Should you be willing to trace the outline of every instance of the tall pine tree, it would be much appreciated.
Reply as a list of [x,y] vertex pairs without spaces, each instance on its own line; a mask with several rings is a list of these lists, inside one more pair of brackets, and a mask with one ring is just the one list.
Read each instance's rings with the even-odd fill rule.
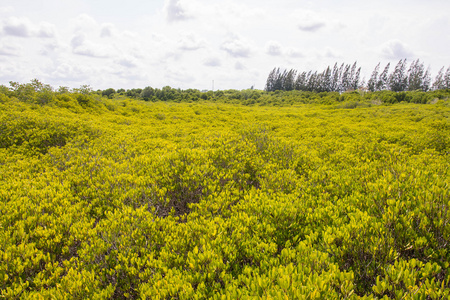
[[407,81],[408,79],[406,71],[406,59],[402,60],[400,60],[396,66],[393,73],[390,75],[389,80],[390,89],[396,92],[405,91],[407,87]]
[[378,78],[376,89],[378,91],[384,90],[389,88],[389,75],[390,63],[388,63],[385,67],[383,71]]
[[448,67],[444,76],[443,81],[443,89],[450,89],[450,67]]
[[435,90],[439,90],[444,88],[444,67],[442,67],[435,78],[434,83],[433,81],[432,89]]
[[367,83],[367,87],[369,91],[373,92],[377,90],[378,75],[380,66],[380,63],[378,63],[371,75]]
[[423,81],[425,73],[424,66],[422,62],[421,64],[418,58],[417,60],[412,62],[408,71],[407,78],[407,90],[411,91],[418,90],[423,90],[424,88],[424,83]]

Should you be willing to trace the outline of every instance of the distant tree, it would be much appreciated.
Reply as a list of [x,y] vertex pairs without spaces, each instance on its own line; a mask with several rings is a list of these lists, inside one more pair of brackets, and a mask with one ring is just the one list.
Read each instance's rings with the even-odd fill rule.
[[293,69],[292,69],[288,71],[284,71],[281,79],[282,85],[282,89],[286,91],[289,91],[294,90],[295,86],[295,80],[297,71]]
[[45,104],[51,101],[54,97],[53,93],[53,89],[49,84],[44,84],[37,79],[33,79],[30,83],[22,84],[15,82],[11,81],[9,82],[11,87],[10,90],[13,91],[15,96],[20,100],[26,102],[32,102],[40,104]]
[[53,91],[53,88],[48,84],[44,84],[40,81],[37,79],[32,79],[31,82],[31,84],[36,92],[47,91]]
[[284,90],[287,91],[293,90],[297,88],[296,79],[297,71],[293,69],[289,70],[285,70],[281,72],[280,68],[274,68],[269,74],[268,78],[267,78],[265,90],[268,91]]
[[428,67],[423,76],[423,83],[422,90],[426,92],[427,91],[429,90],[431,85],[431,81],[430,68]]
[[274,68],[269,74],[268,78],[267,78],[265,90],[270,92],[271,91],[280,90],[282,89],[282,85],[281,81],[282,75],[280,71],[280,68]]
[[408,77],[406,71],[406,59],[404,59],[399,61],[395,68],[393,73],[390,75],[389,80],[390,89],[395,92],[405,91],[407,87],[408,79]]
[[344,92],[351,89],[351,65],[347,64],[344,68],[342,73],[341,80],[340,88],[339,92]]
[[313,74],[311,70],[308,74],[307,79],[306,90],[309,91],[317,91],[318,75],[316,70]]
[[332,71],[330,67],[328,66],[326,70],[322,73],[321,78],[319,91],[322,92],[328,92],[332,91]]
[[274,79],[274,77],[276,69],[275,67],[269,74],[266,81],[265,90],[269,92],[272,91],[273,91]]
[[442,67],[438,73],[438,74],[435,79],[433,84],[432,87],[433,90],[448,89],[450,89],[450,68],[449,66],[444,74],[444,67]]
[[148,86],[141,91],[140,96],[142,98],[147,101],[154,97],[156,93],[156,91],[152,87]]
[[356,61],[352,67],[350,84],[352,90],[357,90],[359,86],[361,68],[357,68],[357,64]]
[[128,97],[137,98],[141,97],[141,92],[142,94],[143,89],[139,88],[134,88],[132,89],[128,89],[125,93],[126,96]]
[[389,75],[390,63],[388,63],[385,67],[383,71],[378,78],[376,89],[378,91],[384,90],[389,88]]
[[339,91],[340,79],[341,74],[337,62],[336,62],[333,68],[331,79],[330,87],[330,91],[336,92]]
[[274,91],[279,90],[283,90],[283,82],[286,75],[286,70],[282,72],[281,71],[278,67],[276,74],[274,82],[274,86],[273,87]]
[[419,59],[416,59],[418,60],[412,62],[408,71],[407,77],[407,90],[411,91],[418,90],[424,90],[424,79],[425,71],[424,64],[419,61]]
[[368,91],[366,81],[364,76],[361,80],[360,78],[360,81],[358,85],[358,90],[362,90],[362,91],[366,92]]
[[348,90],[354,90],[358,88],[356,87],[355,89],[354,84],[354,83],[356,79],[357,71],[357,63],[355,62],[352,66],[350,70],[350,73],[348,81],[349,81],[348,86]]
[[110,100],[116,92],[113,88],[109,88],[107,89],[102,91],[102,96],[105,96],[109,98]]
[[61,94],[69,93],[70,91],[69,87],[63,86],[59,86],[58,90],[56,91]]
[[368,90],[372,92],[377,91],[378,73],[379,73],[380,63],[378,63],[375,68],[370,77],[367,83],[367,86]]
[[[406,59],[401,59],[397,64],[393,72],[389,75],[390,63],[387,64],[380,74],[380,69],[381,63],[378,63],[372,73],[366,85],[365,79],[361,80],[361,67],[357,67],[357,62],[350,64],[342,63],[339,67],[338,63],[334,63],[333,69],[329,66],[321,72],[311,70],[307,72],[305,71],[298,73],[295,69],[281,71],[280,68],[275,68],[270,72],[266,82],[265,91],[285,90],[284,91],[296,90],[318,92],[344,92],[364,88],[370,91],[379,91],[389,89],[396,92],[410,90],[419,90],[426,91],[430,89],[431,81],[429,68],[425,69],[424,64],[418,59],[412,63],[407,71],[407,66]],[[450,67],[444,75],[443,68],[433,84],[433,89],[440,87],[447,86],[446,82],[450,82]]]
[[432,89],[435,90],[439,90],[444,88],[444,67],[442,67],[435,78],[434,83],[433,81]]
[[316,75],[314,81],[314,86],[312,91],[317,92],[322,92],[323,81],[323,77],[324,73],[323,72],[321,73],[315,72]]
[[446,89],[450,89],[450,67],[448,67],[444,76],[443,81],[443,88]]
[[338,70],[339,78],[336,89],[337,92],[341,92],[345,91],[345,87],[343,86],[343,82],[345,81],[343,77],[344,77],[345,70],[346,66],[344,63],[342,63]]
[[297,78],[295,82],[295,89],[298,90],[306,91],[307,74],[308,73],[304,71],[304,72],[298,74]]
[[159,100],[166,101],[171,101],[177,99],[180,93],[180,90],[175,89],[169,86],[165,86],[160,90],[156,89],[156,95]]
[[91,85],[82,85],[78,88],[76,88],[72,90],[76,93],[80,93],[86,95],[90,94],[94,91],[93,90],[90,86]]

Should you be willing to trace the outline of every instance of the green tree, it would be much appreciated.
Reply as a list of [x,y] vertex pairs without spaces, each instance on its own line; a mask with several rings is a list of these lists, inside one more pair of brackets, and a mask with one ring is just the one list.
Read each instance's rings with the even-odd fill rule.
[[332,90],[332,71],[330,67],[328,66],[326,70],[322,73],[320,85],[320,91],[327,92],[333,91]]
[[107,89],[102,91],[102,96],[106,96],[107,98],[111,99],[116,92],[113,88],[109,88]]
[[384,90],[389,88],[389,75],[390,63],[388,63],[385,67],[383,71],[378,78],[378,80],[376,86],[376,90],[379,91]]
[[439,90],[444,88],[444,67],[442,67],[438,73],[433,83],[432,88],[434,90]]
[[73,89],[73,92],[78,93],[82,93],[80,94],[86,95],[90,94],[94,91],[93,90],[90,86],[91,85],[82,85],[78,88]]
[[424,64],[419,61],[419,59],[416,59],[418,60],[412,62],[408,71],[407,77],[407,90],[411,91],[418,90],[424,90],[424,81],[425,71]]
[[151,99],[156,95],[156,91],[152,87],[148,86],[141,91],[140,96],[142,98],[147,101]]
[[446,89],[450,89],[450,67],[448,67],[444,76],[443,81],[443,88]]
[[430,68],[428,67],[423,76],[423,83],[422,90],[426,92],[427,91],[429,90],[431,85],[431,81]]
[[313,74],[311,70],[308,74],[307,83],[307,91],[317,91],[319,79],[318,81],[318,74],[316,70]]
[[406,59],[404,59],[399,61],[395,68],[393,73],[390,75],[389,80],[390,89],[393,91],[397,92],[404,91],[407,89],[408,83],[408,77],[406,71]]
[[298,74],[297,78],[295,82],[295,89],[297,90],[306,91],[307,74],[308,73],[304,71],[304,72]]
[[340,75],[340,70],[338,66],[337,62],[336,62],[333,68],[331,79],[330,87],[330,91],[336,92],[339,91],[339,87]]
[[63,94],[69,93],[70,91],[69,87],[63,86],[59,86],[58,90],[57,91],[58,93]]
[[361,68],[357,68],[357,63],[356,61],[352,67],[350,84],[352,90],[357,90],[359,86]]
[[294,90],[295,86],[295,80],[297,71],[293,69],[291,69],[291,70],[283,72],[282,81],[282,86],[283,90],[288,91]]
[[368,80],[367,85],[368,90],[372,92],[377,91],[378,73],[379,73],[380,63],[378,63],[375,68],[371,75],[370,79]]
[[[340,92],[344,92],[351,89],[351,67],[348,63],[343,69],[341,78],[340,91]],[[341,69],[342,71],[342,68]]]
[[125,93],[126,96],[128,97],[137,98],[141,97],[141,92],[142,94],[143,89],[138,88],[134,88],[132,89],[128,89]]
[[281,89],[281,85],[279,83],[279,79],[281,75],[280,73],[280,69],[278,68],[274,68],[269,74],[269,75],[266,82],[265,90],[269,92],[272,91],[274,91],[278,89]]

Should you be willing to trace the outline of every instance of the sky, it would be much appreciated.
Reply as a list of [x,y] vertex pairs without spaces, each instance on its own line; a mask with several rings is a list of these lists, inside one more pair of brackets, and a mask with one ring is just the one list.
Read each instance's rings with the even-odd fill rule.
[[433,79],[441,67],[450,67],[450,0],[379,0],[375,1],[355,0],[334,1],[330,0],[300,1],[288,0],[267,1],[263,0],[155,0],[149,1],[125,0],[2,0],[0,4],[0,84],[8,86],[10,81],[26,83],[35,78],[56,88],[62,86],[74,88],[89,84],[94,90],[111,88],[118,89],[170,86],[174,88],[207,90],[244,89],[263,89],[268,75],[273,68],[321,71],[336,63],[357,64],[362,68],[361,72],[367,81],[378,62],[383,67],[388,63],[395,64],[404,57],[409,62],[419,59],[430,69]]

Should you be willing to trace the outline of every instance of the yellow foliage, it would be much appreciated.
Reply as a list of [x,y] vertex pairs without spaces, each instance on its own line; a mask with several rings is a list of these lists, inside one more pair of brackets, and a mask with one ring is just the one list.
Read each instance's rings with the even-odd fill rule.
[[212,102],[190,103],[169,103],[103,99],[79,93],[63,94],[45,98],[47,102],[23,101],[0,93],[0,298],[35,298],[106,299],[111,298],[184,299],[266,299],[423,298],[445,298],[449,296],[450,176],[450,110],[449,106],[402,104],[345,110],[321,105],[301,105],[286,107],[250,107]]

